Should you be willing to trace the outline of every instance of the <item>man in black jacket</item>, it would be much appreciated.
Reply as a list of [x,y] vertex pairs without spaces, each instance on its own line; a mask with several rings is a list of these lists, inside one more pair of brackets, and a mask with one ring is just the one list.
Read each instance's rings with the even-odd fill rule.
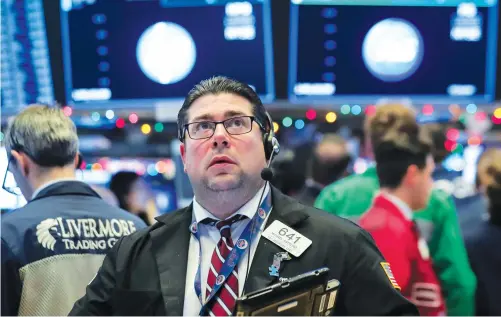
[[[6,174],[3,180],[3,188],[13,194],[22,194],[28,202],[25,206],[2,216],[1,221],[1,260],[2,264],[1,287],[1,315],[67,315],[76,300],[84,294],[86,286],[96,274],[103,261],[105,255],[119,238],[145,227],[144,222],[132,215],[103,201],[91,187],[75,179],[75,169],[78,159],[78,140],[75,125],[60,109],[35,104],[21,112],[13,121],[6,134],[5,143],[9,161]],[[18,186],[14,187],[6,181],[8,173],[12,173]]]
[[302,203],[306,205],[313,206],[316,199],[324,187],[330,184],[346,175],[347,169],[351,159],[347,143],[341,136],[334,134],[326,134],[318,144],[316,144],[309,159],[307,167],[307,176],[305,184],[299,193],[294,197]]
[[[326,266],[330,269],[329,277],[340,281],[341,285],[333,313],[340,315],[417,315],[417,309],[401,295],[383,258],[369,235],[350,222],[303,205],[270,187],[263,178],[270,179],[263,171],[279,147],[272,133],[272,123],[258,96],[248,85],[223,77],[215,77],[199,83],[188,95],[178,115],[179,138],[183,142],[180,148],[185,169],[193,186],[195,197],[189,207],[156,218],[159,222],[147,229],[121,239],[107,256],[96,277],[89,285],[85,296],[75,303],[70,315],[205,315],[224,316],[233,315],[236,298],[246,293],[268,286],[282,278],[287,278]],[[267,238],[285,233],[292,235],[297,243],[283,249]],[[291,258],[277,265],[273,258],[286,251]]]

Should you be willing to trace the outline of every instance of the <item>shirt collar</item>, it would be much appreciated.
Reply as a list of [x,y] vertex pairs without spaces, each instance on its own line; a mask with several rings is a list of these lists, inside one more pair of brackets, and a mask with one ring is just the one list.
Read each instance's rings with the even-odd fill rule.
[[60,182],[69,181],[80,182],[80,181],[73,178],[60,178],[62,179],[58,179],[50,181],[49,181],[43,184],[36,189],[32,195],[31,200],[35,199],[36,197],[41,191],[50,186]]
[[[265,192],[261,201],[258,200],[261,196],[264,186],[257,191],[257,192],[253,198],[251,199],[232,215],[227,218],[229,218],[235,215],[244,215],[251,219],[253,218],[256,211],[257,211],[258,207],[262,200],[266,198],[270,190],[270,186],[266,186]],[[194,218],[196,222],[200,222],[206,218],[210,218],[215,219],[213,218],[217,218],[208,211],[197,202],[196,197],[194,197],[193,202],[193,212]]]
[[403,201],[399,198],[394,195],[387,193],[381,193],[382,195],[392,203],[393,203],[406,219],[411,220],[413,219],[413,213],[412,209],[408,206],[408,204]]

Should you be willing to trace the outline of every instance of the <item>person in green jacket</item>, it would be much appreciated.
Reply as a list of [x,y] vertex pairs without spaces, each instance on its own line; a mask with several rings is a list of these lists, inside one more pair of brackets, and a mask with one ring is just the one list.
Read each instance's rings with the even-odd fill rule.
[[[450,195],[440,190],[433,190],[427,208],[415,214],[419,229],[427,241],[435,270],[440,280],[446,302],[448,316],[473,316],[475,311],[474,306],[475,299],[476,278],[470,266],[465,247],[459,227],[455,206]],[[379,183],[375,167],[370,167],[363,174],[353,175],[338,181],[326,187],[320,194],[315,203],[315,207],[348,219],[357,222],[361,215],[365,213],[372,204],[372,200],[379,190]],[[397,125],[417,123],[413,110],[402,105],[385,105],[379,107],[375,114],[366,121],[366,133],[369,137],[367,141],[369,147],[381,141],[388,130]]]

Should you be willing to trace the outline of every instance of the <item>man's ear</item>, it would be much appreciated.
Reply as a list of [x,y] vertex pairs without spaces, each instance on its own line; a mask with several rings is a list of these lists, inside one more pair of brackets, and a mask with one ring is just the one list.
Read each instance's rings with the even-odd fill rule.
[[74,163],[75,169],[80,169],[83,162],[83,157],[81,153],[79,153],[81,152],[77,153],[76,158],[75,156]]
[[412,186],[416,183],[418,179],[419,169],[416,165],[409,165],[403,179],[403,184]]
[[15,162],[17,169],[22,173],[23,177],[27,177],[29,173],[29,163],[30,163],[29,159],[25,153],[19,152],[15,150],[11,150],[11,154]]

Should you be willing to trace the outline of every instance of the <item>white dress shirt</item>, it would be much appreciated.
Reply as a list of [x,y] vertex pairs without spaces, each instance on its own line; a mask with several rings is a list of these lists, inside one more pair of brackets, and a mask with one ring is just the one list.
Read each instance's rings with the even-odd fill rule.
[[397,208],[403,215],[407,220],[412,221],[413,219],[413,212],[409,205],[403,201],[399,198],[391,194],[387,193],[383,193],[383,196],[393,203]]
[[[198,229],[201,246],[201,262],[200,259],[200,247],[199,242],[192,234],[190,239],[188,257],[183,315],[194,316],[198,316],[202,306],[195,291],[194,284],[199,263],[201,263],[201,289],[203,300],[205,301],[207,278],[213,252],[221,236],[219,230],[214,226],[199,224]],[[230,217],[239,214],[247,216],[244,220],[234,223],[231,227],[231,234],[233,242],[237,241],[243,231],[254,215],[260,203],[259,199],[262,193],[263,187],[257,192],[255,196]],[[243,295],[242,294],[247,273],[248,256],[249,252],[245,252],[242,256],[238,264],[239,296]],[[206,218],[216,218],[197,202],[195,197],[193,201],[193,213],[195,221],[199,222]],[[260,239],[262,231],[266,223],[270,213],[268,213],[267,217],[263,222],[260,229],[250,244],[249,248],[251,255],[249,263],[251,262]],[[270,190],[270,186],[266,186],[266,190],[263,196],[263,200],[267,196]]]

